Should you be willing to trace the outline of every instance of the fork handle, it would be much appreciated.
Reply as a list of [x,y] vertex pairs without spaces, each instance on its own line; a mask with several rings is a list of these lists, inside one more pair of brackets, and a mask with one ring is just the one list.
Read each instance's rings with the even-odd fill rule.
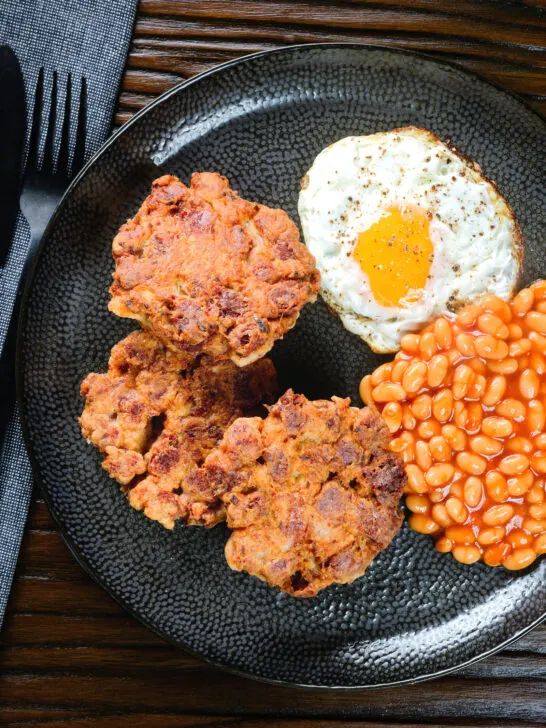
[[16,390],[15,373],[18,323],[20,315],[22,298],[26,280],[30,266],[37,248],[43,236],[44,231],[62,194],[60,190],[57,198],[50,196],[44,198],[42,203],[38,200],[34,200],[35,204],[31,214],[25,215],[25,206],[21,203],[21,211],[29,223],[31,235],[24,263],[21,272],[8,328],[1,351],[0,362],[0,381],[3,385],[0,389],[0,454],[4,449],[7,431],[16,403]]

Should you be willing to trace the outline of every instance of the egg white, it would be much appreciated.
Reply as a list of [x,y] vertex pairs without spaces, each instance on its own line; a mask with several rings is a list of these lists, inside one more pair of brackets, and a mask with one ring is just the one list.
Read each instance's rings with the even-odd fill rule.
[[[463,157],[428,130],[409,127],[362,137],[349,137],[332,144],[320,153],[303,179],[299,200],[299,214],[306,244],[314,256],[322,277],[321,293],[327,303],[339,316],[347,329],[363,338],[375,352],[392,352],[398,350],[402,334],[419,329],[437,315],[451,311],[487,292],[508,299],[516,287],[521,261],[521,234],[511,208],[475,163]],[[375,300],[368,277],[352,254],[359,235],[376,222],[391,206],[416,205],[431,213],[429,232],[434,248],[434,258],[427,281],[417,302],[402,301],[395,307],[383,306]]]

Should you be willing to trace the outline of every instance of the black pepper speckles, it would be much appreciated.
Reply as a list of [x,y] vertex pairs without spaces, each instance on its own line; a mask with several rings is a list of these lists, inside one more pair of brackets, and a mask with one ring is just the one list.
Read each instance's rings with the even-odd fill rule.
[[[466,567],[435,551],[432,540],[404,527],[391,546],[374,561],[364,578],[349,586],[337,586],[304,603],[285,597],[249,576],[231,572],[222,555],[227,529],[176,528],[173,534],[129,508],[115,483],[101,470],[98,455],[80,436],[77,418],[83,406],[78,394],[79,382],[89,371],[105,369],[110,348],[135,326],[107,313],[108,287],[112,270],[111,241],[120,224],[135,212],[158,171],[149,164],[150,157],[165,159],[162,172],[173,172],[186,181],[195,169],[219,170],[243,196],[285,209],[295,221],[300,180],[320,150],[343,136],[362,135],[410,124],[428,127],[478,160],[516,210],[528,245],[523,283],[544,275],[544,208],[545,131],[543,122],[509,96],[453,68],[446,69],[428,60],[378,49],[330,46],[286,50],[236,65],[192,84],[150,109],[101,155],[63,205],[37,267],[22,340],[24,388],[23,414],[33,442],[33,453],[50,503],[69,540],[98,579],[115,597],[166,637],[220,663],[263,677],[311,684],[355,686],[414,679],[460,664],[500,644],[537,619],[544,610],[545,560],[529,573],[513,575],[478,564]],[[351,396],[357,404],[359,378],[383,361],[346,330],[321,301],[304,309],[295,329],[272,352],[283,384],[313,397]],[[408,112],[408,98],[424,99]]]

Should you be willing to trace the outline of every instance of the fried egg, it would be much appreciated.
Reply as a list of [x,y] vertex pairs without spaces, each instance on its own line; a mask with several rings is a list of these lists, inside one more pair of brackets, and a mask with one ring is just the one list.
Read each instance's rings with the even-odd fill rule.
[[306,244],[314,256],[322,278],[321,293],[329,307],[339,315],[345,327],[365,340],[375,352],[384,353],[397,351],[403,334],[417,330],[433,318],[448,311],[454,311],[488,291],[507,300],[515,289],[521,265],[522,246],[520,229],[512,211],[493,183],[483,176],[478,165],[463,156],[430,131],[409,127],[362,137],[346,137],[321,151],[303,179],[299,199],[299,214]]

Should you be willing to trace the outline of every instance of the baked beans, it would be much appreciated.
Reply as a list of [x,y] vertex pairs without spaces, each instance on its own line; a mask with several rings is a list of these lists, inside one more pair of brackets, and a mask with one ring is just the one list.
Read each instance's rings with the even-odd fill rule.
[[437,549],[468,565],[482,559],[486,564],[516,570],[530,566],[539,555],[546,553],[546,379],[546,280],[520,291],[510,303],[488,294],[480,302],[466,306],[455,316],[447,315],[438,318],[418,334],[403,335],[400,349],[393,362],[385,363],[361,381],[360,391],[363,401],[380,411],[392,435],[391,448],[402,456],[408,477],[406,504],[410,512],[409,525],[416,531],[434,536]]

